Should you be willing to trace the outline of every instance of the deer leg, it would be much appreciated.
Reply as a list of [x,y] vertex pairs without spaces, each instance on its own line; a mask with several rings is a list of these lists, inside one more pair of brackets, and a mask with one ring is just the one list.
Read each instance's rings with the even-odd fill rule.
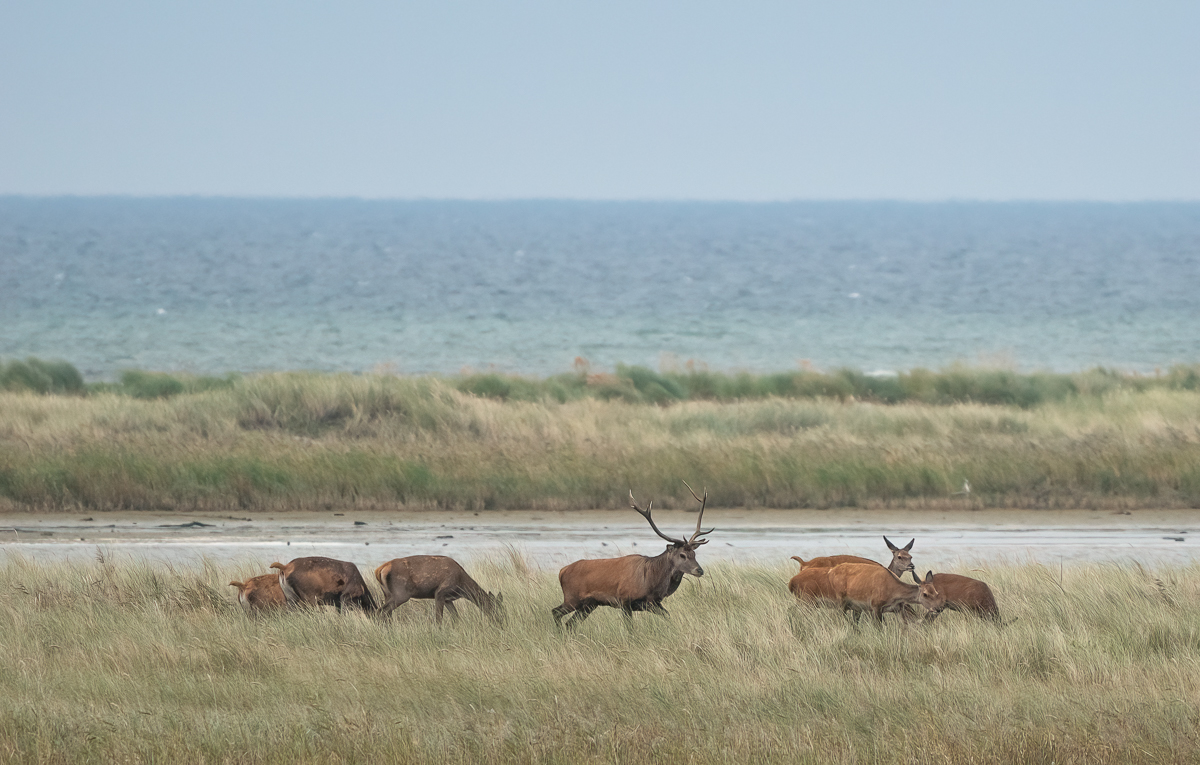
[[565,615],[575,610],[573,607],[567,606],[564,602],[564,604],[554,608],[551,612],[557,626],[562,627],[561,619]]
[[595,610],[597,606],[593,604],[579,607],[565,625],[569,629],[575,629]]
[[458,595],[454,587],[444,587],[436,591],[434,596],[436,607],[436,621],[440,624],[442,620],[443,608],[447,608],[450,612],[451,616],[457,619],[458,615],[454,602]]
[[662,617],[669,617],[669,614],[663,606],[659,603],[651,603],[646,606],[645,610]]
[[407,591],[402,591],[399,593],[389,592],[387,601],[380,611],[380,616],[389,616],[394,610],[408,601],[411,598]]
[[634,609],[632,604],[625,603],[619,606],[623,617],[623,621],[627,629],[632,629],[633,622],[632,615]]

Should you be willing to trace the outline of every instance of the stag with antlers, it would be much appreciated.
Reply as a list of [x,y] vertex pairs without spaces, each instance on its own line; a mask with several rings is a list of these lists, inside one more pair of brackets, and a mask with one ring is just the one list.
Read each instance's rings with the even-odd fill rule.
[[695,532],[688,539],[668,537],[655,524],[651,515],[653,502],[644,511],[639,507],[630,490],[631,507],[643,516],[657,535],[670,543],[661,555],[652,557],[634,554],[618,558],[575,561],[560,570],[559,579],[563,594],[563,604],[551,610],[557,625],[564,615],[575,612],[565,625],[569,628],[576,627],[601,605],[619,608],[628,620],[634,611],[647,611],[663,616],[668,615],[661,602],[677,590],[684,575],[702,576],[704,572],[696,560],[696,549],[710,540],[702,538],[714,529],[702,530],[702,521],[707,499],[707,489],[701,498],[684,482],[691,494],[701,506]]

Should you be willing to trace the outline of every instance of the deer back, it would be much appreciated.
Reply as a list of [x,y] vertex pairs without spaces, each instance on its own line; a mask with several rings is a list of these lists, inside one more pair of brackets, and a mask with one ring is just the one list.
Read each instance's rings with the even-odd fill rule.
[[567,600],[581,601],[588,600],[614,605],[666,597],[670,592],[672,583],[669,569],[661,565],[653,565],[657,559],[639,555],[630,555],[617,558],[576,561],[560,570],[559,580]]
[[797,599],[808,602],[833,601],[837,600],[838,596],[831,585],[829,575],[832,567],[810,567],[803,569],[790,580],[789,589]]
[[464,594],[471,590],[480,588],[460,564],[449,557],[438,555],[421,555],[395,559],[376,568],[376,577],[385,590],[389,590],[393,583],[402,584],[413,598],[432,598],[439,589],[456,588]]
[[888,570],[878,564],[845,563],[830,569],[829,576],[831,586],[839,599],[872,608],[881,608],[903,602],[916,604],[921,600],[921,587],[902,582]]
[[806,561],[798,556],[792,556],[792,559],[798,561],[802,569],[815,568],[831,568],[844,563],[850,563],[871,564],[880,565],[876,561],[858,556],[848,555],[836,555],[832,556],[825,556],[813,558]]
[[365,608],[374,608],[374,600],[356,565],[352,563],[324,557],[308,557],[295,559],[284,566],[274,562],[271,567],[279,569],[279,583],[289,603],[304,603],[308,604],[331,603],[337,600],[356,601]]

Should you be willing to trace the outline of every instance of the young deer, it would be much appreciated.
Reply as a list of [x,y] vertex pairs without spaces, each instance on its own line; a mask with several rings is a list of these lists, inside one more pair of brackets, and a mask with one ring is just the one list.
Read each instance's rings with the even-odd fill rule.
[[237,597],[241,606],[249,612],[267,611],[281,608],[286,605],[286,600],[280,586],[278,576],[274,574],[264,574],[249,579],[244,582],[232,581],[228,584],[238,589]]
[[294,606],[299,604],[310,605],[324,604],[335,605],[339,611],[348,606],[374,611],[375,607],[374,601],[365,581],[355,564],[324,557],[305,557],[295,559],[285,565],[277,562],[271,564],[270,568],[277,569],[279,584],[288,604]]
[[576,561],[560,569],[559,578],[564,603],[551,611],[557,625],[565,614],[575,612],[565,625],[569,628],[577,627],[600,605],[619,608],[628,620],[634,611],[647,611],[662,616],[669,616],[661,602],[676,591],[685,574],[701,577],[704,572],[696,560],[696,548],[710,540],[698,538],[714,530],[701,531],[701,526],[707,498],[706,489],[702,500],[688,486],[689,490],[701,506],[695,532],[687,540],[672,538],[662,533],[651,519],[652,502],[645,511],[638,507],[630,490],[631,507],[644,517],[656,534],[670,543],[664,552],[657,556],[630,555],[618,558]]
[[387,597],[379,612],[385,617],[410,599],[433,599],[435,603],[435,621],[441,624],[444,608],[448,609],[453,617],[458,617],[454,601],[461,598],[471,601],[482,611],[498,623],[503,619],[503,596],[486,591],[455,561],[447,556],[433,555],[419,555],[391,560],[375,569],[375,576]]
[[[944,596],[946,602],[945,609],[971,614],[1000,623],[1000,613],[991,589],[986,583],[969,577],[955,574],[941,573],[933,575],[933,583]],[[938,613],[931,612],[924,617],[930,622],[937,618]]]
[[[806,561],[798,556],[791,556],[791,558],[799,563],[802,570],[810,567],[821,568],[828,568],[845,563],[873,563],[879,565],[876,561],[858,556],[846,555],[834,555],[814,558]],[[911,540],[907,545],[902,548],[897,547],[884,535],[884,542],[892,552],[892,559],[887,568],[898,576],[914,569],[910,551],[916,539]]]
[[877,564],[845,563],[828,570],[829,587],[840,602],[844,611],[853,611],[857,620],[862,612],[868,612],[877,623],[882,623],[883,613],[898,612],[907,606],[920,605],[932,612],[940,612],[945,606],[945,599],[933,583],[933,574],[929,571],[924,580],[911,573],[916,585],[906,584],[890,571]]
[[[812,601],[828,601],[837,599],[827,595],[828,589],[825,576],[821,572],[845,563],[881,565],[875,561],[857,556],[847,555],[837,555],[814,558],[806,561],[798,556],[790,556],[801,565],[801,571],[793,577],[789,583],[789,589],[796,597]],[[914,569],[910,552],[915,539],[902,548],[897,547],[884,535],[884,542],[892,552],[892,559],[887,569],[897,576]]]

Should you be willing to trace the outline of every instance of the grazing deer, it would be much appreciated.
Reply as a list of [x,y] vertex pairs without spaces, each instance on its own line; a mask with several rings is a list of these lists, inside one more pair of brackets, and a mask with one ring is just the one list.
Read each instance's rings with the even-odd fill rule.
[[660,603],[678,589],[684,575],[702,576],[704,572],[696,560],[696,548],[710,540],[698,538],[711,533],[714,529],[702,531],[701,526],[707,498],[707,489],[702,499],[688,486],[692,495],[701,505],[695,532],[687,539],[669,537],[660,531],[651,518],[652,501],[646,510],[639,508],[630,490],[631,507],[644,517],[657,535],[670,543],[664,552],[654,557],[633,554],[619,558],[575,561],[560,570],[559,577],[564,603],[551,611],[557,625],[565,614],[575,612],[565,625],[569,628],[577,627],[600,605],[620,608],[626,619],[631,619],[633,611],[647,611],[662,616],[669,615]]
[[[961,575],[945,573],[941,573],[933,575],[933,583],[945,599],[945,608],[954,611],[968,613],[1000,623],[1000,613],[993,594],[989,586],[982,581]],[[932,622],[939,614],[931,611],[925,617],[928,622]]]
[[279,570],[278,581],[288,604],[294,606],[299,604],[308,605],[327,604],[336,606],[340,612],[347,605],[365,610],[375,610],[375,603],[367,585],[355,564],[324,557],[305,557],[294,559],[285,565],[277,562],[271,563],[270,568]]
[[503,597],[484,590],[457,562],[447,556],[433,555],[419,555],[391,560],[375,569],[375,576],[387,598],[380,610],[381,615],[386,616],[410,599],[435,599],[435,621],[441,624],[444,608],[448,608],[452,616],[458,616],[454,603],[455,599],[464,598],[472,602],[482,611],[498,623],[503,619]]
[[249,579],[244,582],[232,581],[228,585],[238,588],[237,598],[242,607],[249,612],[264,611],[281,608],[286,605],[286,600],[280,586],[278,575],[264,574]]
[[845,563],[828,570],[829,585],[842,605],[843,611],[854,611],[856,622],[862,612],[868,612],[878,623],[882,623],[882,614],[900,611],[909,605],[920,605],[932,612],[940,612],[945,606],[945,599],[933,583],[933,574],[929,571],[924,580],[911,573],[916,585],[906,584],[890,571],[877,564]]
[[[876,561],[858,556],[846,555],[835,555],[814,558],[806,561],[798,556],[791,556],[791,558],[799,563],[802,569],[813,568],[830,568],[843,563],[873,563],[879,565]],[[907,545],[901,548],[897,547],[884,535],[885,544],[892,552],[892,559],[887,568],[899,577],[903,572],[914,570],[910,551],[916,539],[911,540]]]

